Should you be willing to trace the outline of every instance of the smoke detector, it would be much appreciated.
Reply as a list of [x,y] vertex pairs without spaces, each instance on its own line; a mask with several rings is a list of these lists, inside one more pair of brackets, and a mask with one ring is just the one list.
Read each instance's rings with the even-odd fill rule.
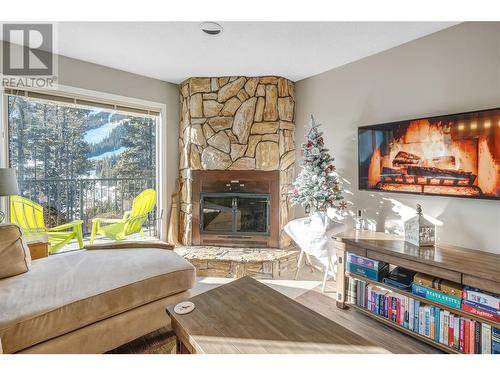
[[223,27],[219,24],[215,22],[207,21],[202,23],[201,22],[200,26],[203,32],[209,35],[216,35],[220,34],[223,30]]

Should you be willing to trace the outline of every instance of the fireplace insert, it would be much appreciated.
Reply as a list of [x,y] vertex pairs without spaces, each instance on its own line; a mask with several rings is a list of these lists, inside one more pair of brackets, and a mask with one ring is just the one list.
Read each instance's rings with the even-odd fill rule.
[[265,194],[222,192],[218,193],[200,193],[200,233],[208,234],[239,235],[245,234],[250,235],[254,234],[265,235],[269,234],[270,228],[270,194]]

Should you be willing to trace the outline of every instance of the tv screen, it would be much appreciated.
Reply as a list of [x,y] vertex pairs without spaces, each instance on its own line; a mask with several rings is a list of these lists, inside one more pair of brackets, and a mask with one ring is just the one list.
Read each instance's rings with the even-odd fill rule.
[[496,199],[500,199],[500,108],[473,112],[403,121],[362,127],[358,128],[358,151],[359,189],[420,194]]

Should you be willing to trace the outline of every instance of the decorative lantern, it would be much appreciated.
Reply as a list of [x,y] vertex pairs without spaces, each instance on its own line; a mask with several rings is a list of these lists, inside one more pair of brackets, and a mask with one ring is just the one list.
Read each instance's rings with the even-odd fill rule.
[[405,241],[414,245],[419,246],[435,246],[435,234],[436,232],[435,225],[428,220],[423,217],[421,205],[417,204],[417,216],[414,217],[408,220],[404,223],[405,237]]

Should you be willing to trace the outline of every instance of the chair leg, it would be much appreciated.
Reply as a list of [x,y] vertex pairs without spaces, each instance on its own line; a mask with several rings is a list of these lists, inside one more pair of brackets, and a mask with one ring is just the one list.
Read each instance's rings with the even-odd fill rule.
[[326,288],[326,284],[328,276],[329,265],[328,264],[326,268],[325,268],[323,281],[322,286],[322,292],[324,293]]
[[83,233],[82,226],[83,225],[79,224],[74,228],[75,234],[75,236],[77,240],[79,245],[79,249],[82,249],[83,247]]
[[331,262],[330,260],[331,265],[331,269],[334,282],[335,281],[337,280],[337,274],[336,270],[337,262],[336,258],[334,262]]
[[335,278],[336,280],[334,269],[334,265],[332,261],[330,255],[328,258],[328,262],[324,272],[324,275],[322,287],[322,291],[324,294],[326,287],[326,283],[328,278],[328,274],[331,272],[335,282]]
[[93,245],[95,238],[96,235],[98,230],[99,223],[97,221],[93,221],[92,224],[92,228],[90,241],[90,245]]
[[307,263],[309,266],[311,273],[315,272],[314,271],[314,268],[313,263],[311,259],[309,254],[307,253],[305,254],[307,262]]
[[297,265],[297,269],[294,280],[295,279],[296,281],[298,278],[299,272],[302,266],[302,263],[304,255],[304,251],[302,250],[301,250],[298,260]]

